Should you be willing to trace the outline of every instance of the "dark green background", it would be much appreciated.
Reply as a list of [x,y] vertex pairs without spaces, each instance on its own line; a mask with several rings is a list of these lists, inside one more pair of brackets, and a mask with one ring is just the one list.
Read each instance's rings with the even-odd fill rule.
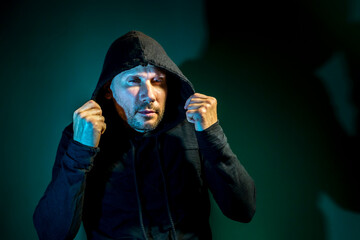
[[[97,81],[107,49],[114,39],[130,30],[140,30],[158,40],[193,83],[198,91],[218,98],[220,124],[224,128],[233,150],[256,181],[258,196],[257,213],[250,224],[238,223],[225,218],[214,203],[211,219],[214,239],[300,239],[360,239],[359,186],[356,174],[359,160],[350,153],[359,148],[357,121],[359,76],[358,72],[360,1],[304,1],[300,4],[290,1],[254,1],[250,3],[240,1],[240,7],[227,0],[211,4],[201,1],[96,1],[37,1],[17,1],[1,8],[0,48],[1,116],[0,239],[37,239],[32,222],[32,214],[50,179],[57,145],[63,129],[72,119],[72,112],[90,98]],[[81,230],[77,239],[85,239]]]

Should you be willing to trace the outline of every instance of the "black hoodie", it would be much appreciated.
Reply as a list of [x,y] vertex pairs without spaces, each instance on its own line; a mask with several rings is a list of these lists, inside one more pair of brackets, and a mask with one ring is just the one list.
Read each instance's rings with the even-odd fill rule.
[[[153,39],[138,31],[131,31],[118,39],[111,45],[106,56],[102,72],[92,98],[100,104],[107,123],[107,129],[101,138],[99,148],[92,148],[81,144],[73,140],[72,124],[66,127],[59,145],[53,171],[52,179],[34,213],[34,223],[40,239],[74,239],[82,220],[89,239],[212,239],[209,223],[210,206],[208,192],[210,190],[223,213],[233,220],[244,222],[250,221],[255,211],[255,187],[253,181],[230,148],[218,122],[202,132],[196,132],[193,125],[185,121],[184,103],[194,92],[193,86],[166,54],[162,47]],[[137,66],[150,64],[160,68],[167,73],[168,95],[164,119],[154,131],[144,134],[139,134],[129,128],[115,112],[113,104],[104,98],[104,88],[119,73]]]

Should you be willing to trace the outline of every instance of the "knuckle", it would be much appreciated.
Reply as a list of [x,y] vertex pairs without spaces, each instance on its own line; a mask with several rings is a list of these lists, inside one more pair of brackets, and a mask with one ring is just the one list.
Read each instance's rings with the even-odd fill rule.
[[80,113],[80,109],[78,109],[74,111],[73,116],[78,116]]
[[85,117],[85,115],[82,111],[81,113],[78,113],[77,116],[82,119],[86,118]]
[[86,122],[92,124],[92,123],[91,119],[87,118],[83,118]]
[[89,116],[87,116],[83,118],[86,122],[92,124],[96,123],[96,122],[93,117]]
[[100,129],[100,124],[97,122],[92,122],[93,127],[96,129]]
[[200,115],[201,114],[202,114],[206,113],[207,109],[205,106],[203,106],[199,108]]

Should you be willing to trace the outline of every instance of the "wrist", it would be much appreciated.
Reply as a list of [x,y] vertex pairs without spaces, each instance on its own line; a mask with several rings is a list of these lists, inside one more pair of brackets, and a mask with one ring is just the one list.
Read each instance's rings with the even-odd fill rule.
[[196,131],[199,132],[203,131],[211,127],[219,121],[217,120],[215,121],[214,121],[210,123],[205,123],[197,122],[194,124],[195,128]]
[[85,146],[94,148],[98,147],[99,143],[99,141],[100,139],[92,137],[88,138],[90,137],[79,137],[74,135],[73,139],[74,141],[79,143],[80,144]]

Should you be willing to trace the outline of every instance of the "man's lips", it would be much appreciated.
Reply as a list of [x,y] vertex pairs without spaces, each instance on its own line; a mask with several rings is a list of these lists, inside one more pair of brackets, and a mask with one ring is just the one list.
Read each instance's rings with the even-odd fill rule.
[[140,110],[137,112],[143,115],[152,115],[157,113],[155,110],[147,109],[143,110]]

